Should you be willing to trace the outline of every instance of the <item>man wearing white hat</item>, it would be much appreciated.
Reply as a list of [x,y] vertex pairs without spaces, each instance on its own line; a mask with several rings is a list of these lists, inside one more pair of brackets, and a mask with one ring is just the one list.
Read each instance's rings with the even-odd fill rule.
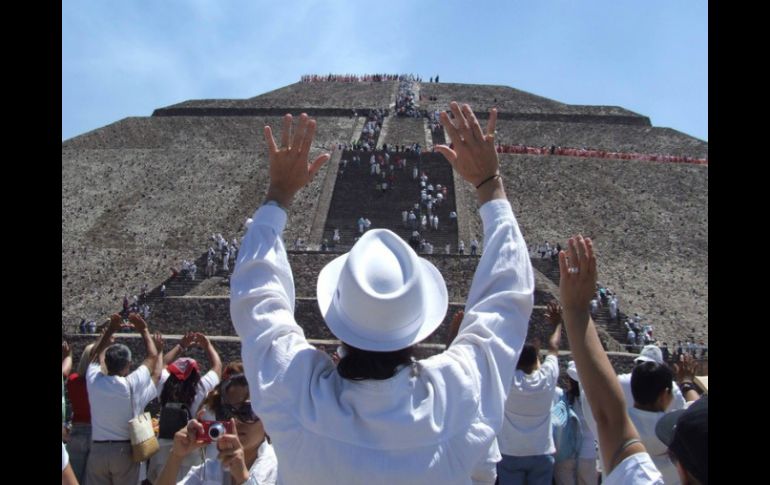
[[[655,362],[659,364],[665,364],[663,359],[662,352],[658,346],[650,344],[643,347],[638,357],[635,357],[634,364],[637,365],[643,362]],[[631,386],[631,373],[619,374],[618,379],[624,394],[625,401],[628,407],[632,407],[634,402]],[[672,391],[673,395],[671,402],[665,412],[671,412],[680,409],[684,409],[686,402],[676,382],[674,382]]]
[[264,128],[270,157],[270,180],[266,203],[255,212],[253,222],[243,242],[231,283],[231,317],[242,342],[242,356],[253,406],[271,437],[279,463],[279,482],[287,484],[390,484],[427,483],[460,484],[494,482],[494,477],[478,471],[491,469],[484,461],[503,420],[503,406],[526,334],[533,303],[534,278],[527,249],[503,187],[494,142],[496,110],[491,111],[485,135],[468,105],[451,104],[453,119],[443,112],[441,120],[455,147],[437,146],[456,171],[476,187],[486,245],[471,286],[458,336],[446,352],[418,362],[411,357],[413,346],[428,337],[444,320],[448,302],[446,284],[436,267],[416,254],[399,236],[383,228],[365,232],[349,252],[330,262],[318,275],[317,302],[328,327],[343,343],[344,354],[336,367],[328,356],[313,349],[294,319],[295,289],[281,235],[287,219],[286,210],[297,191],[307,184],[330,155],[323,154],[309,164],[307,159],[316,124],[303,114],[291,137],[291,115],[285,116],[280,148],[275,144],[270,127]]

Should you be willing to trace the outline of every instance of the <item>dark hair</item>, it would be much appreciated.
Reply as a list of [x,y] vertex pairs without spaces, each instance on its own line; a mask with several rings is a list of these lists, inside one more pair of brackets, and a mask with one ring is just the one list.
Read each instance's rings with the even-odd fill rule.
[[570,383],[570,387],[567,392],[567,398],[570,405],[574,405],[576,399],[578,399],[580,395],[580,386],[579,382],[575,380],[570,377],[567,377]]
[[233,373],[226,379],[220,382],[216,387],[209,395],[210,403],[209,408],[215,415],[221,412],[223,408],[223,397],[232,386],[240,386],[248,388],[248,383],[244,374],[242,373]]
[[655,362],[641,362],[633,369],[631,377],[631,388],[634,401],[638,404],[648,406],[654,404],[662,392],[666,389],[672,390],[673,384],[673,375],[670,369],[666,365]]
[[244,373],[236,373],[231,375],[225,380],[220,383],[220,395],[224,395],[230,387],[235,386],[240,386],[248,388],[248,383]]
[[190,408],[195,398],[198,383],[200,382],[201,377],[199,372],[193,368],[188,378],[183,381],[178,379],[174,374],[170,374],[168,378],[165,382],[160,397],[160,403],[162,407],[168,402],[176,402],[185,404]]
[[[205,398],[200,407],[202,410],[203,406],[212,411],[217,410],[221,404],[221,398],[220,385],[217,385]],[[235,361],[228,364],[223,371],[222,377],[225,381],[231,376],[238,374],[242,374],[244,371],[243,365],[241,361]]]
[[535,366],[538,359],[539,349],[537,345],[530,343],[526,343],[523,347],[516,366],[516,370],[522,370],[526,373],[530,373]]
[[382,380],[388,379],[394,376],[398,366],[412,363],[413,347],[409,347],[395,351],[385,352],[370,351],[359,349],[343,342],[345,356],[341,358],[337,366],[337,371],[342,378],[353,380],[363,380],[367,379]]
[[131,362],[131,351],[125,344],[112,344],[106,351],[104,359],[107,370],[109,375],[117,375],[125,369]]

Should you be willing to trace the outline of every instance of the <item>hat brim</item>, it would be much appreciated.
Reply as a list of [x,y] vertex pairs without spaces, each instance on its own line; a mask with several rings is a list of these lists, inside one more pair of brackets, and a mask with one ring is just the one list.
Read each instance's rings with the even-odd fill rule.
[[448,307],[448,295],[446,285],[443,278],[437,268],[427,260],[418,257],[422,274],[420,279],[423,293],[423,323],[413,332],[400,338],[389,340],[374,340],[363,337],[355,332],[353,323],[338,311],[332,303],[337,284],[344,265],[350,253],[346,253],[334,259],[323,268],[319,274],[317,285],[317,301],[322,315],[330,331],[340,340],[359,349],[372,351],[387,352],[403,349],[419,342],[431,335],[440,325],[443,321]]
[[646,356],[640,356],[634,359],[635,364],[636,363],[643,362],[658,362],[654,359]]
[[674,439],[676,423],[681,415],[687,410],[682,409],[675,411],[666,414],[658,420],[655,429],[656,436],[669,448]]

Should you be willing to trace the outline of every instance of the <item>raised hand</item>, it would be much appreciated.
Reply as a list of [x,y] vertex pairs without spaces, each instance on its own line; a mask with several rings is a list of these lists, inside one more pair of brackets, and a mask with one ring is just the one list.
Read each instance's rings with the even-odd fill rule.
[[547,304],[547,308],[545,314],[546,318],[551,325],[557,325],[563,322],[561,305],[556,300],[552,300]]
[[135,313],[131,313],[129,316],[129,320],[133,325],[137,332],[141,333],[148,328],[147,324],[143,318],[139,314]]
[[193,345],[197,345],[199,347],[204,350],[208,348],[211,344],[210,341],[206,335],[200,332],[194,332],[194,340]]
[[153,341],[158,352],[163,352],[164,347],[164,343],[163,338],[161,333],[156,331],[153,335]]
[[563,251],[559,252],[560,280],[560,298],[565,312],[587,312],[589,303],[595,292],[597,277],[596,260],[591,239],[579,235],[569,239],[567,252]]
[[267,195],[267,199],[276,201],[284,207],[288,207],[297,191],[309,183],[320,168],[330,158],[330,154],[323,154],[317,157],[312,163],[308,162],[309,151],[315,134],[316,126],[316,121],[308,118],[307,114],[303,113],[300,117],[298,124],[292,134],[292,117],[289,113],[284,116],[280,148],[277,146],[270,126],[265,126],[264,134],[268,147],[268,152],[270,164],[270,182]]
[[486,130],[486,134],[482,133],[478,120],[468,104],[464,104],[462,108],[455,102],[451,102],[450,108],[454,116],[453,121],[445,111],[440,114],[440,121],[451,138],[453,145],[453,149],[446,145],[436,145],[436,150],[443,154],[458,173],[475,187],[491,177],[499,174],[499,163],[497,153],[494,145],[497,110],[491,109]]
[[197,335],[193,332],[186,332],[180,341],[180,346],[184,349],[186,349],[195,344],[196,336]]
[[110,334],[120,332],[123,322],[122,317],[118,314],[111,314],[109,322],[108,331]]
[[695,377],[696,369],[696,362],[693,356],[688,353],[680,355],[680,360],[678,363],[674,363],[673,368],[676,380],[678,383],[687,382],[693,382]]

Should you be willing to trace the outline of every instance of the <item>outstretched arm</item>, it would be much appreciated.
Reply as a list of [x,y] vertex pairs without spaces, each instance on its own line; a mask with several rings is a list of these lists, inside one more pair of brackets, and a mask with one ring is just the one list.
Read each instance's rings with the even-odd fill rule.
[[205,334],[201,333],[195,333],[195,338],[194,343],[203,349],[207,354],[211,369],[221,378],[222,370],[222,364],[221,359],[215,347]]
[[194,332],[187,332],[181,339],[179,344],[176,345],[170,350],[164,354],[163,361],[164,365],[168,365],[177,359],[180,354],[192,345],[195,340],[195,336]]
[[157,384],[157,377],[155,372],[158,356],[158,352],[145,320],[138,314],[132,312],[129,316],[129,320],[137,331],[141,336],[144,342],[146,350],[146,357],[142,363],[142,365],[146,366],[152,377],[154,383]]
[[597,332],[588,310],[589,303],[594,293],[597,279],[596,260],[591,240],[577,236],[569,240],[568,254],[563,251],[559,252],[560,280],[560,292],[568,338],[581,383],[597,426],[600,451],[607,475],[624,459],[630,455],[646,451],[640,441],[627,446],[628,441],[640,438],[626,411],[624,396],[616,375],[598,337]]
[[122,319],[117,313],[110,316],[109,324],[102,334],[90,355],[92,363],[97,361],[103,364],[104,356],[103,354],[112,342],[112,336],[121,329]]
[[545,315],[547,320],[554,326],[553,332],[548,341],[548,353],[553,355],[558,356],[558,353],[561,341],[561,332],[563,320],[562,317],[562,308],[555,300],[548,303]]
[[441,122],[452,139],[453,148],[443,145],[435,147],[447,159],[457,173],[474,186],[480,206],[479,212],[484,226],[484,249],[471,285],[465,307],[465,314],[456,337],[445,355],[463,363],[472,363],[473,377],[478,380],[479,391],[492,398],[484,400],[483,414],[494,420],[493,427],[502,427],[503,405],[510,386],[516,360],[525,340],[533,303],[534,278],[526,245],[505,193],[499,171],[499,160],[494,146],[496,110],[491,110],[485,134],[481,129],[478,121],[470,106],[451,102],[452,119],[445,113],[441,113]]
[[69,345],[66,341],[62,341],[62,373],[65,378],[71,373],[73,363],[72,360],[72,353],[71,349]]
[[[315,359],[295,361],[294,356],[309,346],[294,318],[295,288],[282,237],[287,218],[287,210],[297,192],[311,181],[314,175],[329,158],[329,154],[321,154],[310,164],[308,158],[317,123],[303,113],[292,135],[292,116],[284,116],[280,148],[276,144],[271,127],[265,126],[264,133],[268,148],[270,179],[266,198],[268,202],[257,210],[239,249],[235,268],[231,280],[230,314],[233,324],[241,340],[244,369],[250,385],[252,401],[263,410],[272,403],[296,394],[295,390],[279,385],[279,377],[291,362],[296,366],[315,365]],[[323,356],[313,351],[320,364]],[[272,387],[264,382],[277,384]]]

